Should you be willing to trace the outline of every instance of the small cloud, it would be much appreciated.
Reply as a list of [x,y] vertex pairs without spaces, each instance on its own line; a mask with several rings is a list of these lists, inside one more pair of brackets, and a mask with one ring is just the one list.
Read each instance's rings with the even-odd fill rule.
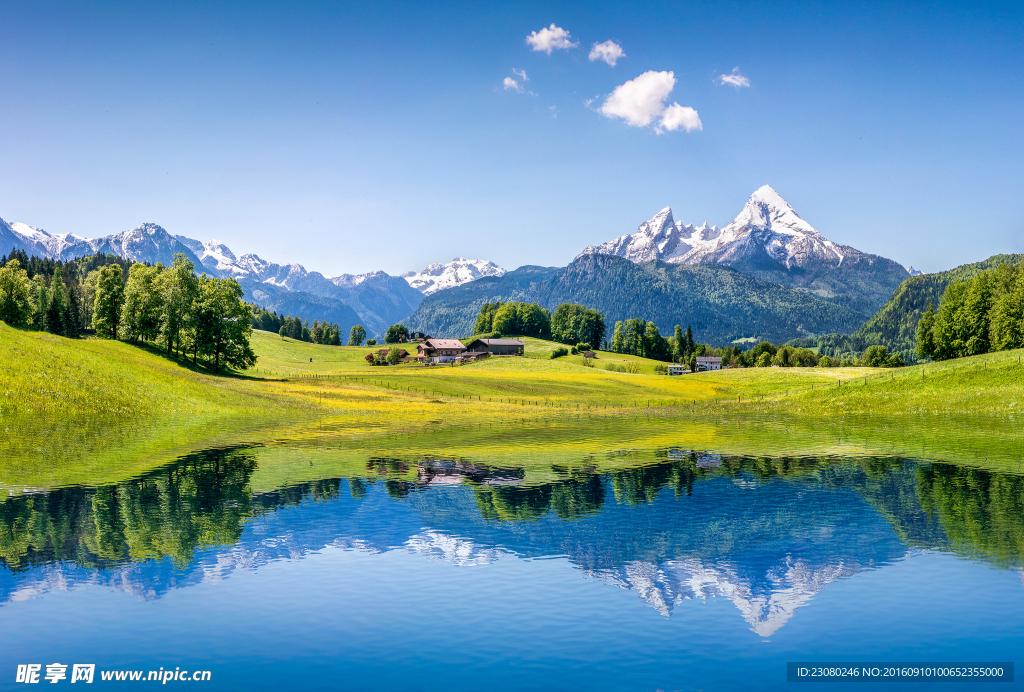
[[526,74],[525,70],[519,70],[512,67],[512,72],[520,78],[524,83],[530,81]]
[[680,106],[678,103],[674,103],[664,110],[661,116],[661,128],[667,131],[675,131],[680,129],[684,129],[688,132],[695,130],[702,130],[702,124],[698,115],[697,111],[689,107]]
[[553,106],[549,106],[549,110],[551,113],[551,117],[553,118],[557,118],[558,112],[557,106],[551,105]]
[[521,85],[514,79],[510,77],[505,77],[503,83],[505,91],[513,90],[519,93],[523,93],[523,89]]
[[722,74],[717,80],[719,84],[726,85],[731,85],[737,88],[746,87],[750,87],[750,82],[748,78],[739,73],[739,67],[735,67],[730,74]]
[[639,127],[653,126],[655,132],[702,129],[702,125],[696,110],[675,103],[666,108],[665,103],[677,82],[672,71],[649,71],[615,88],[598,110],[603,115],[610,118],[620,118],[630,126]]
[[531,33],[526,39],[526,43],[531,46],[531,50],[544,52],[550,55],[553,50],[560,49],[566,49],[576,47],[578,43],[573,43],[568,31],[552,23],[549,27]]
[[600,43],[594,43],[589,54],[589,61],[604,60],[609,66],[615,66],[618,59],[626,56],[620,45],[611,40]]

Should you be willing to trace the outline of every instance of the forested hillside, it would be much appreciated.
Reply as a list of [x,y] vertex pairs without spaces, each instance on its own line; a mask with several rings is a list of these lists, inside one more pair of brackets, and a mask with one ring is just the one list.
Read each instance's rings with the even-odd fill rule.
[[402,322],[412,331],[418,331],[442,338],[455,338],[473,334],[475,322],[482,306],[487,303],[518,301],[529,303],[535,302],[534,293],[537,286],[562,270],[554,267],[543,267],[526,265],[499,277],[486,277],[427,296],[413,314]]
[[721,345],[743,338],[780,342],[797,336],[854,330],[862,322],[860,314],[848,308],[828,302],[812,294],[787,288],[726,267],[708,264],[696,265],[667,264],[662,262],[636,264],[621,258],[604,255],[590,255],[579,258],[539,287],[533,299],[548,307],[564,302],[580,303],[602,311],[608,324],[640,316],[654,322],[663,333],[671,333],[676,324],[692,326],[695,337],[701,341]]
[[906,362],[915,362],[917,358],[915,351],[917,340],[916,336],[919,319],[931,303],[938,311],[943,293],[950,283],[972,278],[984,271],[996,268],[1002,264],[1018,265],[1024,263],[1024,254],[1004,254],[991,257],[981,262],[963,265],[947,271],[911,277],[903,281],[883,307],[850,336],[829,335],[821,339],[822,352],[832,355],[861,352],[869,345],[880,344],[886,346],[889,351],[899,353]]
[[811,294],[770,283],[732,269],[714,265],[682,265],[659,262],[637,264],[619,257],[595,254],[582,256],[564,269],[524,267],[500,277],[487,278],[434,294],[425,300],[415,314],[404,323],[411,329],[446,338],[471,334],[481,306],[488,302],[511,301],[537,302],[550,310],[562,303],[579,303],[603,312],[607,324],[640,316],[654,322],[662,332],[671,333],[676,324],[692,325],[697,339],[721,345],[746,336],[778,342],[801,336],[853,330],[862,322],[862,315],[848,308],[830,303]]

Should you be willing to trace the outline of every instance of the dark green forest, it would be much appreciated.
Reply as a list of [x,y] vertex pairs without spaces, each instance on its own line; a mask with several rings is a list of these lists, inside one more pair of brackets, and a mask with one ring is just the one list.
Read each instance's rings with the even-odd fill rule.
[[951,283],[970,279],[983,272],[994,269],[1002,264],[1017,265],[1024,263],[1024,254],[995,255],[985,261],[964,265],[947,271],[910,277],[903,281],[883,307],[851,335],[830,334],[805,343],[810,346],[820,346],[822,353],[835,357],[850,357],[862,352],[869,346],[878,344],[899,355],[908,363],[916,362],[919,358],[917,351],[917,336],[918,322],[931,304],[938,309],[947,288]]
[[865,316],[849,308],[829,302],[805,291],[791,289],[724,267],[713,265],[635,264],[622,258],[603,255],[585,255],[564,268],[523,267],[500,277],[489,277],[428,296],[413,315],[403,322],[411,329],[439,336],[457,337],[473,332],[480,309],[486,303],[518,301],[537,304],[550,310],[563,303],[583,304],[602,313],[607,323],[643,316],[666,332],[678,324],[690,324],[703,341],[723,345],[744,337],[780,342],[800,336],[836,332],[851,332],[861,324]]

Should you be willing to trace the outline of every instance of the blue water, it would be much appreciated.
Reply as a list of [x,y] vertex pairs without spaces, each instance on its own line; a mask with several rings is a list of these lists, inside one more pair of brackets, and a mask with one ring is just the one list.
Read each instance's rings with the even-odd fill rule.
[[[544,484],[523,484],[522,474],[477,464],[409,460],[392,475],[332,479],[257,494],[248,485],[261,460],[257,452],[232,450],[193,457],[143,478],[108,488],[71,488],[11,498],[0,506],[4,566],[0,568],[0,687],[14,689],[18,663],[96,663],[97,670],[210,669],[210,682],[184,684],[210,689],[493,690],[724,690],[801,688],[786,681],[786,661],[1015,661],[1024,647],[1024,489],[1021,477],[895,459],[753,459],[661,454],[626,472],[572,475]],[[972,683],[870,683],[869,689],[974,689]],[[154,682],[100,682],[98,687],[153,688]],[[1017,682],[985,685],[985,689],[1018,689]]]

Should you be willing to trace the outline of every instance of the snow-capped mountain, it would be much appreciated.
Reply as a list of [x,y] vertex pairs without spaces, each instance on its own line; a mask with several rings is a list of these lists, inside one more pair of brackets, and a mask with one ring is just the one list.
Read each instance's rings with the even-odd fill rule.
[[18,222],[7,223],[0,218],[0,253],[8,252],[12,249],[21,250],[31,255],[36,255],[48,257],[59,257],[70,246],[76,245],[85,239],[70,233],[58,235],[52,235],[43,230]]
[[366,329],[372,334],[382,333],[387,327],[412,314],[423,297],[403,280],[380,271],[357,275],[345,274],[334,277],[327,277],[318,272],[306,270],[301,264],[275,264],[251,253],[236,256],[228,246],[216,239],[204,243],[177,235],[178,240],[193,251],[207,270],[236,278],[252,298],[269,309],[280,310],[287,300],[286,292],[300,293],[325,299],[341,301],[354,310]]
[[712,598],[727,598],[736,606],[753,631],[762,637],[769,637],[789,621],[800,607],[805,605],[831,582],[847,578],[870,567],[858,563],[814,564],[788,557],[768,566],[762,575],[741,574],[727,561],[706,561],[698,559],[675,560],[659,563],[636,560],[614,570],[600,570],[588,572],[593,576],[633,591],[662,615],[671,616],[674,606],[685,600],[708,600]]
[[54,235],[22,223],[9,223],[0,219],[0,254],[19,249],[29,254],[64,260],[100,253],[110,253],[138,262],[171,264],[176,253],[184,254],[199,270],[214,276],[236,278],[245,290],[247,298],[271,310],[337,322],[345,331],[357,322],[361,322],[370,334],[380,334],[389,326],[407,317],[415,311],[424,296],[401,278],[378,272],[329,278],[318,272],[308,271],[300,264],[277,264],[250,253],[237,255],[225,244],[215,239],[206,243],[184,236],[171,234],[157,224],[146,223],[128,231],[95,239],[87,239],[72,234]]
[[723,229],[705,223],[698,227],[675,221],[668,206],[650,220],[640,225],[636,233],[625,235],[602,245],[588,247],[581,254],[612,254],[637,262],[659,260],[672,263],[693,264],[706,263],[729,264],[752,260],[759,263],[767,260],[788,270],[814,262],[821,262],[834,267],[841,265],[848,253],[858,251],[832,243],[808,223],[774,190],[766,185],[754,192],[738,216]]
[[805,289],[868,314],[880,307],[900,282],[911,275],[910,270],[891,260],[863,252],[852,247],[833,243],[801,217],[774,189],[766,185],[753,193],[735,219],[722,229],[707,223],[697,226],[674,221],[671,208],[666,207],[648,221],[641,224],[636,232],[596,246],[589,246],[579,255],[597,254],[616,255],[638,263],[656,261],[683,264],[720,264],[779,283]]
[[41,229],[17,222],[7,223],[0,220],[0,247],[5,252],[10,248],[23,250],[27,253],[62,260],[67,260],[98,253],[108,253],[117,255],[133,261],[170,264],[175,254],[182,253],[198,266],[199,261],[192,249],[157,224],[145,223],[131,230],[95,239],[83,238],[72,233],[53,235]]
[[409,272],[402,275],[409,285],[425,295],[430,295],[438,291],[467,283],[486,276],[503,276],[507,271],[489,260],[469,259],[459,257],[446,264],[438,263],[431,264],[420,272]]

